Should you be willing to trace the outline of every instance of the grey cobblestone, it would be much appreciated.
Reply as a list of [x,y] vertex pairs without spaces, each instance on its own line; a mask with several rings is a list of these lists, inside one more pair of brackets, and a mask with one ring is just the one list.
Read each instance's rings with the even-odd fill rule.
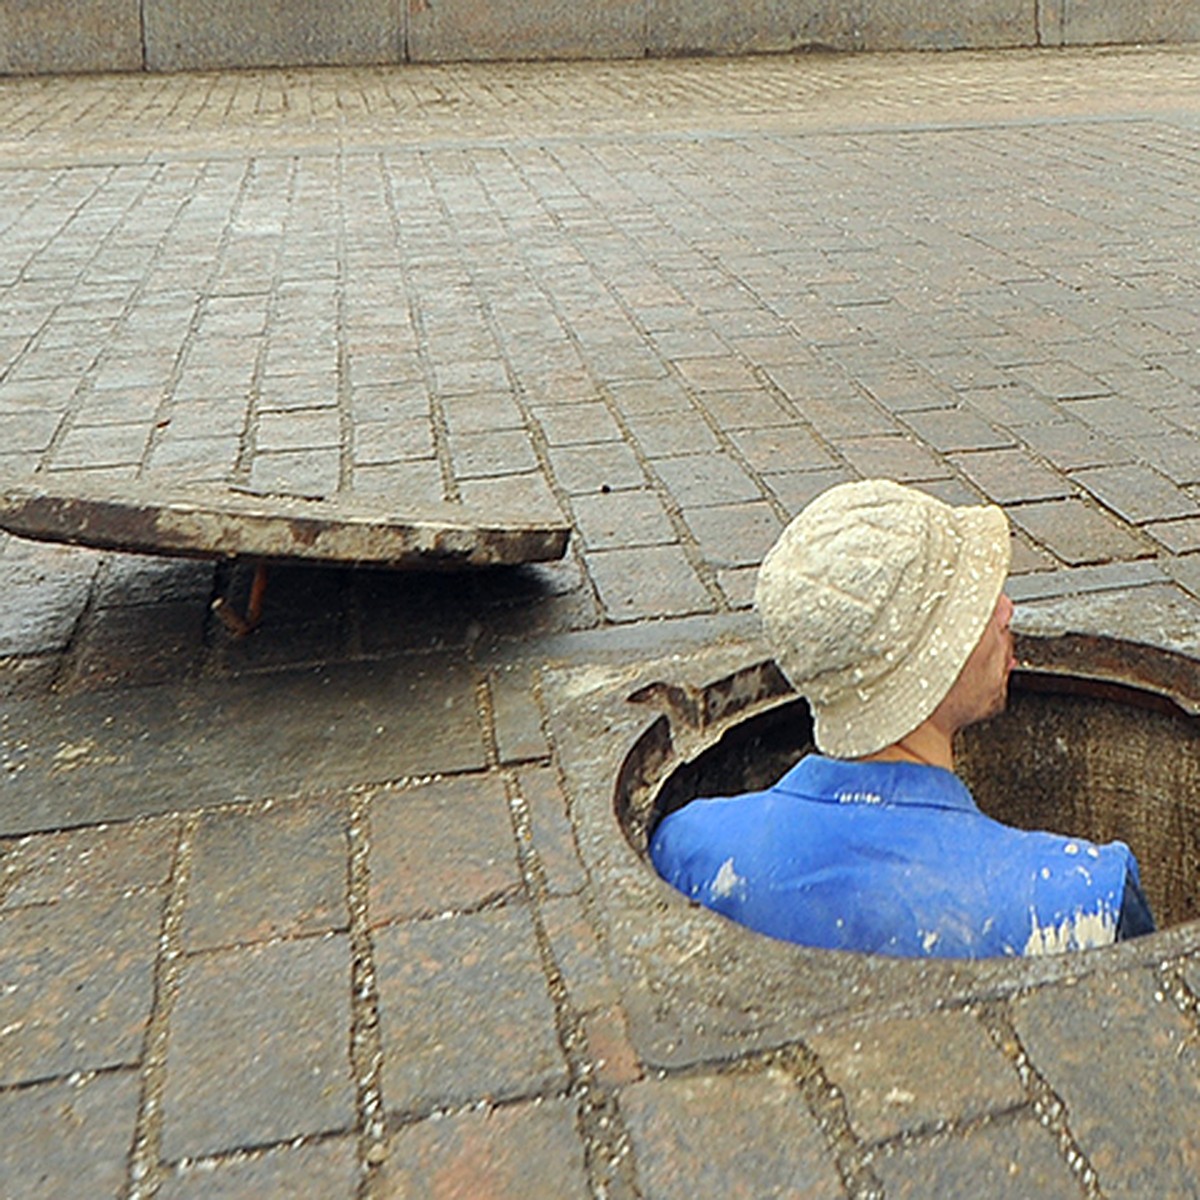
[[[1011,589],[1032,628],[1080,613],[1120,636],[1194,638],[1200,581],[1195,152],[1200,59],[1190,47],[1088,52],[784,58],[0,80],[0,465],[4,470],[374,495],[397,505],[447,499],[571,520],[576,534],[562,564],[463,576],[285,569],[272,574],[263,627],[234,641],[209,611],[216,593],[245,601],[250,568],[134,559],[0,539],[0,1066],[0,1110],[14,1146],[0,1167],[4,1195],[397,1196],[417,1192],[625,1196],[798,1189],[808,1195],[1145,1195],[1187,1190],[1195,1140],[1195,964],[1122,971],[1105,966],[989,1001],[1011,1016],[1019,1044],[988,1040],[974,1014],[933,1004],[930,980],[880,1005],[872,972],[854,975],[854,1017],[804,1017],[765,1055],[761,996],[738,1011],[736,1029],[696,1016],[689,1069],[646,1070],[672,1054],[645,1032],[685,996],[637,993],[600,910],[586,807],[568,776],[660,710],[626,703],[603,732],[563,729],[562,698],[623,695],[631,670],[657,657],[669,682],[700,647],[749,646],[755,564],[785,519],[831,484],[869,471],[918,481],[946,499],[1004,504],[1018,536]],[[629,937],[660,951],[654,894]],[[612,806],[611,770],[594,801]]]

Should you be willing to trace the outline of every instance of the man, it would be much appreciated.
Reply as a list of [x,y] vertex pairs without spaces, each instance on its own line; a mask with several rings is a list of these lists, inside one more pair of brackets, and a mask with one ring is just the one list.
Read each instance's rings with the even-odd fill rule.
[[693,802],[662,820],[652,839],[651,856],[661,875],[689,897],[761,932],[811,946],[906,956],[978,957],[1045,953],[1104,945],[1154,930],[1133,855],[1122,842],[1096,846],[1081,839],[1012,829],[983,815],[954,770],[953,741],[958,730],[1003,711],[1012,666],[1011,601],[1002,593],[1011,554],[1007,518],[996,506],[953,508],[916,490],[880,480],[840,485],[821,495],[788,526],[761,566],[755,601],[779,667],[810,704],[817,748],[766,792]]

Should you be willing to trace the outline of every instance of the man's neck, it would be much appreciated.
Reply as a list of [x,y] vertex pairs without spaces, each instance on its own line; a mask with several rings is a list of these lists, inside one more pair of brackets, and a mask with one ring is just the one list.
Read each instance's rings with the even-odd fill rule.
[[864,756],[863,761],[895,762],[908,762],[954,770],[954,761],[952,736],[947,734],[931,721],[926,722],[896,742],[872,754]]

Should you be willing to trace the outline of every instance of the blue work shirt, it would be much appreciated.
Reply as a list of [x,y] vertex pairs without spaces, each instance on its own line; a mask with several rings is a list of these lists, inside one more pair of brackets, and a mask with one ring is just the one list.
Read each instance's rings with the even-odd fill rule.
[[664,818],[653,835],[649,852],[660,874],[688,897],[762,933],[814,947],[917,957],[982,957],[1047,953],[1105,945],[1123,937],[1153,931],[1153,922],[1141,891],[1136,860],[1124,842],[1097,845],[1082,839],[1015,829],[983,815],[965,785],[950,770],[908,763],[850,762],[814,754],[802,760],[769,790],[730,798],[696,800]]

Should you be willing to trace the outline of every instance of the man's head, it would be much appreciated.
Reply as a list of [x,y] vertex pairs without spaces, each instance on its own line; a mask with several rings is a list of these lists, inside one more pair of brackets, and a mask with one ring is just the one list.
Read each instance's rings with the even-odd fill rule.
[[1009,526],[1003,512],[994,506],[951,507],[919,491],[882,479],[836,486],[817,498],[789,524],[762,564],[754,599],[779,666],[813,709],[817,747],[835,757],[863,757],[896,743],[931,717],[948,696],[969,660],[987,676],[992,658],[1007,650],[984,650],[993,621],[1003,616],[1001,640],[1007,647],[1007,617],[1000,599],[1010,560]]

